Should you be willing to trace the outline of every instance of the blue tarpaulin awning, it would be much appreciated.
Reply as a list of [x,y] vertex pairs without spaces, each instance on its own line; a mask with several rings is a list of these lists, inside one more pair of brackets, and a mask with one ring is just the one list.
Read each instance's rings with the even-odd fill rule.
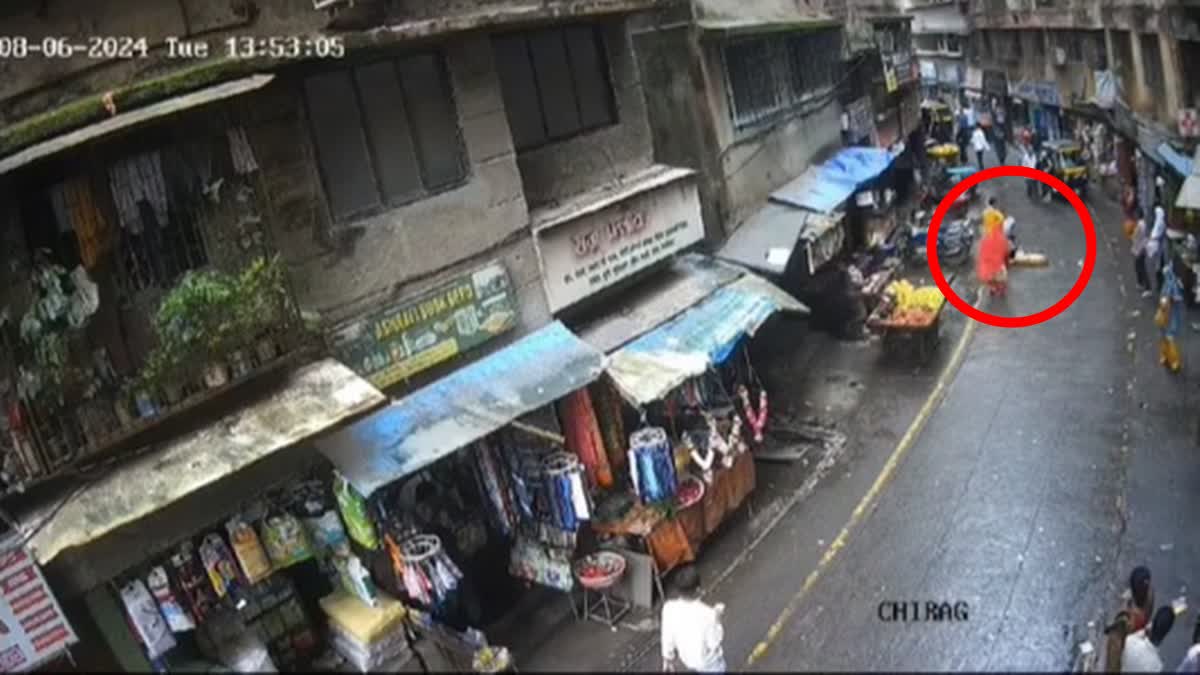
[[1186,178],[1192,175],[1193,171],[1193,160],[1174,149],[1170,144],[1164,142],[1157,147],[1156,152],[1163,160],[1170,167],[1181,177]]
[[850,147],[841,149],[835,156],[820,166],[811,167],[800,176],[771,195],[770,200],[795,207],[808,209],[820,213],[830,213],[843,203],[859,188],[877,177],[889,168],[895,158],[887,149],[868,147]]
[[603,355],[576,337],[560,322],[555,322],[394,402],[366,418],[322,439],[317,445],[321,451],[362,495],[368,496],[385,485],[413,473],[511,423],[519,417],[556,400],[596,380],[603,371]]
[[808,312],[805,306],[769,282],[753,274],[747,274],[738,280],[717,290],[712,296],[668,322],[610,354],[606,368],[621,394],[634,405],[641,406],[660,399],[692,377],[702,374],[711,366],[727,359],[744,337],[751,336],[773,314],[779,311]]

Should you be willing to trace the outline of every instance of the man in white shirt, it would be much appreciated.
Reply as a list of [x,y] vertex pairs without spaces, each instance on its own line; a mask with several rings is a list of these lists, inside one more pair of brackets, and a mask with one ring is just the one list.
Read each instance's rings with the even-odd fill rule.
[[1200,673],[1200,620],[1198,620],[1194,629],[1193,636],[1193,644],[1189,649],[1185,657],[1177,669],[1176,673]]
[[689,671],[707,673],[723,673],[727,669],[723,649],[723,628],[721,620],[724,610],[724,604],[710,606],[699,600],[700,588],[699,575],[693,566],[687,565],[675,572],[674,584],[678,590],[673,598],[664,603],[661,618],[661,649],[664,671],[674,671],[678,662]]
[[1157,610],[1150,625],[1145,628],[1127,636],[1122,654],[1121,672],[1162,672],[1164,668],[1159,651],[1159,647],[1173,626],[1175,615],[1173,608],[1164,606]]
[[990,144],[982,127],[977,125],[974,130],[971,137],[971,145],[976,154],[978,164],[981,171],[984,167],[984,153],[990,148]]

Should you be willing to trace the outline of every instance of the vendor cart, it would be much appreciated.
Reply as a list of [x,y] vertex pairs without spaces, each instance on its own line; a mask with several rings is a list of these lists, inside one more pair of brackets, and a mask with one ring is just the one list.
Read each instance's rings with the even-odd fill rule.
[[898,320],[894,315],[895,301],[889,296],[885,296],[867,320],[868,328],[881,337],[885,355],[895,357],[905,352],[916,356],[919,361],[925,363],[932,356],[940,342],[940,318],[945,307],[945,302],[935,311],[928,314],[928,321],[919,324]]

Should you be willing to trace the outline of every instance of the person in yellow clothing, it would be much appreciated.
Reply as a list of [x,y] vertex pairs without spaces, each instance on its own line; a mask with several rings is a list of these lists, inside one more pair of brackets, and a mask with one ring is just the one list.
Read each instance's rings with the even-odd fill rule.
[[986,238],[995,231],[1003,227],[1006,217],[996,206],[996,198],[992,196],[987,199],[987,207],[982,215],[982,237]]

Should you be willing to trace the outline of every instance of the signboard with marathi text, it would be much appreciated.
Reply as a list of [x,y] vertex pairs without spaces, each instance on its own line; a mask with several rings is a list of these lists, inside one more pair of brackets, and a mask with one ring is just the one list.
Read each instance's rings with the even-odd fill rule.
[[14,546],[11,538],[7,544],[0,544],[0,672],[23,672],[31,670],[59,655],[78,640],[38,566],[23,548]]
[[494,262],[420,296],[340,327],[332,335],[333,351],[339,360],[380,388],[390,387],[434,366],[473,349],[514,328],[518,318],[516,299],[506,270],[500,262]]
[[535,230],[535,242],[542,267],[543,281],[550,311],[557,312],[660,262],[702,240],[705,234],[695,180],[690,172],[681,172],[679,177],[659,184],[579,217]]

